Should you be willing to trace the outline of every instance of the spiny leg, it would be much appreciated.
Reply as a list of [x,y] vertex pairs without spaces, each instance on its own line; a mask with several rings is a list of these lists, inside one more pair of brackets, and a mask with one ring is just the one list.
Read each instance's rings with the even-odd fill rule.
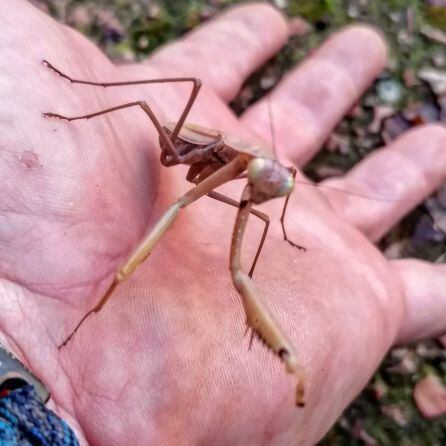
[[[259,211],[254,209],[250,209],[250,213],[262,220],[265,224],[262,236],[254,259],[252,265],[248,274],[249,277],[252,277],[256,264],[264,244],[267,234],[269,228],[270,220],[268,215]],[[238,208],[240,207],[240,203],[233,199],[217,192],[213,191],[207,194],[209,197],[232,206]]]
[[65,345],[72,337],[89,315],[100,310],[105,304],[111,296],[118,285],[129,277],[134,271],[150,254],[160,239],[175,219],[179,211],[194,202],[214,189],[235,178],[246,169],[247,161],[243,156],[238,156],[233,160],[227,164],[193,188],[180,198],[172,205],[168,209],[155,226],[149,233],[136,247],[116,273],[113,281],[97,305],[84,316],[69,336],[59,347],[59,349]]
[[257,291],[251,278],[242,270],[241,263],[241,250],[242,242],[247,222],[252,205],[249,195],[249,190],[247,185],[243,193],[234,227],[231,245],[230,265],[233,282],[241,297],[248,325],[256,336],[282,360],[288,373],[295,375],[297,381],[295,399],[296,405],[301,406],[305,405],[304,396],[304,376],[302,368],[298,364],[297,355],[291,342],[286,336],[283,331],[273,317]]
[[197,78],[189,77],[161,78],[130,81],[114,82],[97,82],[81,80],[72,78],[59,70],[46,60],[43,60],[42,63],[60,76],[66,79],[72,83],[75,83],[93,86],[106,87],[126,86],[159,83],[176,83],[193,82],[193,87],[191,93],[183,111],[172,133],[172,142],[174,143],[182,127],[191,108],[197,97],[202,84],[201,80]]
[[251,350],[252,348],[254,338],[256,335],[255,331],[247,324],[246,327],[244,334],[245,337],[251,329],[249,342],[248,346],[248,350]]
[[[286,233],[285,224],[284,225],[285,220],[285,216],[288,204],[290,198],[290,194],[286,196],[286,197],[283,209],[281,215],[280,219],[284,240],[290,244],[292,246],[300,250],[306,251],[306,248],[293,242],[293,241],[289,239]],[[293,177],[294,181],[297,173],[296,168],[292,167],[291,167],[287,169],[292,173]]]

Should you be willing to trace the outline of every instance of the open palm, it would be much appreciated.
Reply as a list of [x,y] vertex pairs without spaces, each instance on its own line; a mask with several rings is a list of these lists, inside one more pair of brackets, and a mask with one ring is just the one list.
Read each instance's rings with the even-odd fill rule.
[[[304,254],[283,242],[278,221],[280,199],[263,207],[274,220],[254,277],[263,296],[297,347],[307,378],[307,407],[301,411],[294,406],[294,383],[277,359],[256,343],[248,352],[242,309],[228,272],[229,242],[236,210],[206,197],[185,210],[145,264],[118,290],[100,313],[91,316],[68,345],[60,351],[56,348],[86,311],[97,303],[118,265],[169,204],[191,187],[184,180],[186,168],[160,168],[157,135],[144,112],[129,109],[88,121],[66,122],[42,118],[43,111],[79,115],[132,101],[147,100],[165,122],[177,119],[188,95],[188,87],[173,85],[105,89],[71,84],[41,64],[45,58],[71,76],[95,81],[113,81],[189,75],[202,78],[204,86],[188,120],[252,140],[270,137],[266,103],[257,104],[237,120],[226,105],[249,74],[278,50],[287,38],[286,22],[275,10],[262,4],[240,7],[158,53],[144,64],[117,68],[79,34],[54,22],[24,1],[0,0],[2,48],[0,68],[0,244],[0,338],[51,388],[54,408],[71,423],[84,441],[94,445],[163,444],[259,445],[314,444],[365,384],[392,343],[446,331],[446,304],[444,267],[412,261],[387,262],[372,243],[446,177],[446,133],[440,126],[419,127],[361,164],[335,186],[364,193],[400,198],[394,202],[376,202],[306,187],[297,187],[290,203],[287,223],[291,238],[308,249]],[[289,75],[269,98],[274,110],[278,154],[285,163],[303,163],[317,151],[326,136],[385,64],[386,49],[380,37],[369,28],[353,27],[333,37],[300,68]],[[247,264],[253,256],[261,231],[260,223],[252,221],[244,248]],[[239,199],[242,181],[221,188],[227,194]]]

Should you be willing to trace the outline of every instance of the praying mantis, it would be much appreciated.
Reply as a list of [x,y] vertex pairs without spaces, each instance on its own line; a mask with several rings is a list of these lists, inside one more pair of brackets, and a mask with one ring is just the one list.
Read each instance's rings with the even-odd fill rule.
[[[185,122],[201,88],[201,81],[196,78],[166,78],[120,82],[93,82],[72,78],[44,60],[43,65],[72,83],[103,87],[160,83],[193,83],[192,90],[178,122],[161,125],[152,109],[145,101],[130,102],[86,115],[69,117],[53,112],[42,113],[45,117],[63,119],[69,121],[88,119],[115,111],[138,106],[146,113],[158,132],[161,151],[160,162],[167,167],[182,164],[190,165],[186,179],[195,186],[174,202],[118,269],[111,284],[97,305],[82,318],[73,331],[60,347],[66,344],[90,314],[100,311],[120,283],[126,280],[149,255],[182,209],[206,195],[214,199],[238,208],[233,231],[230,252],[230,270],[233,283],[241,298],[246,318],[247,330],[251,330],[251,343],[254,336],[261,340],[284,364],[286,371],[296,378],[295,402],[298,407],[305,406],[305,386],[304,372],[298,361],[298,356],[292,342],[276,320],[256,288],[252,276],[266,237],[269,225],[269,217],[252,206],[276,198],[285,197],[284,207],[280,218],[284,239],[293,246],[302,250],[306,249],[291,241],[287,236],[284,224],[285,214],[290,195],[294,187],[296,172],[295,167],[285,167],[264,148],[244,141],[232,139],[220,131]],[[265,224],[261,240],[251,267],[247,274],[241,264],[241,249],[249,214],[259,217]],[[247,179],[246,183],[239,202],[214,191],[217,187],[236,179]]]

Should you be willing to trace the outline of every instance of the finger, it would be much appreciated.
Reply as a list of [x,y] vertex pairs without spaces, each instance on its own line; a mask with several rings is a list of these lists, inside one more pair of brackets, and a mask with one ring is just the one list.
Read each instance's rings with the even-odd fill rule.
[[285,43],[288,37],[288,26],[283,16],[274,8],[266,4],[251,4],[233,8],[210,23],[200,27],[181,40],[165,47],[149,59],[150,64],[154,64],[161,69],[163,73],[169,72],[176,76],[181,75],[197,76],[202,79],[205,85],[212,88],[223,100],[229,101],[236,95],[245,79],[254,71],[277,52]]
[[436,123],[412,129],[386,147],[377,151],[370,155],[340,179],[326,181],[320,184],[326,185],[370,197],[370,199],[344,194],[329,190],[324,190],[324,194],[328,197],[336,212],[359,229],[373,241],[377,241],[406,214],[446,180],[446,128]]
[[427,262],[415,260],[397,260],[390,263],[395,270],[402,282],[404,288],[406,301],[405,311],[396,341],[396,343],[404,343],[430,337],[438,336],[446,333],[446,265],[442,264],[431,264]]
[[279,157],[301,165],[307,161],[315,154],[336,124],[359,98],[375,77],[383,68],[386,62],[386,46],[380,34],[367,26],[354,26],[341,31],[328,40],[300,66],[289,74],[271,94],[254,105],[241,118],[267,141],[271,141],[271,123],[268,111],[268,102],[273,115],[276,152]]

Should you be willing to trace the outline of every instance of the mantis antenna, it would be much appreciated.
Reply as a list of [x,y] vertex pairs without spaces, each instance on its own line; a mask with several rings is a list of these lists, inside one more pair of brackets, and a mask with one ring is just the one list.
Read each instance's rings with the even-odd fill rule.
[[270,125],[270,132],[271,144],[273,152],[274,157],[277,159],[277,158],[276,137],[275,139],[276,134],[274,124],[273,109],[270,101],[268,97],[266,101],[267,102],[267,106],[268,114]]
[[[393,198],[378,196],[374,196],[357,192],[350,191],[340,188],[334,186],[330,186],[321,184],[314,184],[313,182],[294,179],[295,183],[297,184],[319,188],[319,189],[330,190],[341,193],[368,200],[386,202],[392,203],[399,202],[403,202],[407,200],[397,198]],[[274,121],[273,107],[269,98],[266,99],[268,115],[270,126],[270,136],[271,146],[274,156],[277,160],[276,131]]]

